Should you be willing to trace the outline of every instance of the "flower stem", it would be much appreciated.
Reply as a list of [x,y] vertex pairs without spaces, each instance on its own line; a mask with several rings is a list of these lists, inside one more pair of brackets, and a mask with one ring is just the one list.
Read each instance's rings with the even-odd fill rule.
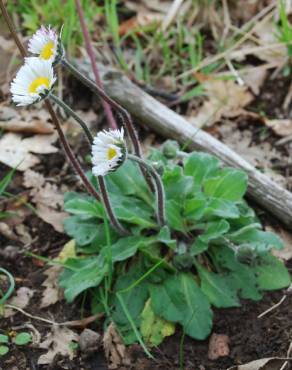
[[[103,88],[102,81],[101,81],[93,49],[90,37],[86,23],[85,24],[84,14],[79,0],[75,0],[75,2],[83,35],[86,47],[87,52],[90,59],[92,68],[95,78],[96,85],[98,85],[102,90]],[[107,117],[107,118],[109,125],[112,129],[117,129],[118,127],[112,112],[111,107],[106,101],[102,100],[102,104]]]
[[157,216],[158,222],[160,226],[164,226],[166,224],[165,209],[165,193],[163,184],[159,175],[155,169],[148,163],[142,159],[134,155],[130,154],[128,154],[127,158],[138,163],[140,165],[144,167],[145,169],[151,176],[154,181],[156,190],[157,213]]
[[[65,152],[74,169],[80,177],[87,191],[91,194],[99,201],[100,197],[96,190],[87,178],[80,165],[69,145],[69,144],[64,134],[57,116],[51,104],[48,100],[45,100],[45,104],[50,114],[55,127],[57,131],[61,142]],[[14,25],[5,7],[3,0],[0,0],[0,6],[4,19],[8,26],[12,36],[23,58],[27,56],[27,52],[23,45],[18,36]]]
[[60,140],[63,146],[65,152],[67,156],[73,167],[81,179],[86,189],[96,200],[100,201],[100,196],[94,187],[87,178],[78,161],[70,147],[68,142],[65,136],[59,121],[55,112],[51,104],[48,100],[45,100],[45,103],[48,110],[52,118],[54,124],[58,133]]
[[91,146],[92,144],[94,139],[90,131],[87,126],[87,125],[80,116],[73,111],[64,101],[60,99],[55,95],[51,93],[49,94],[49,98],[59,105],[59,106],[63,108],[65,112],[74,118],[80,125],[84,131],[85,134],[90,144]]
[[[119,112],[122,119],[124,125],[132,143],[135,155],[140,158],[142,157],[142,153],[140,145],[137,134],[135,129],[130,115],[126,109],[125,109],[119,104],[114,100],[109,97],[102,88],[101,88],[91,80],[85,76],[74,66],[65,58],[62,59],[62,64],[76,77],[88,87],[91,91],[99,96],[113,108]],[[153,190],[153,185],[148,175],[147,171],[145,171],[143,166],[140,163],[139,165],[147,183],[151,190]]]
[[102,176],[98,176],[98,181],[103,203],[108,216],[111,224],[114,229],[120,234],[125,236],[130,234],[119,222],[115,216],[111,206],[107,190],[105,181],[103,177]]

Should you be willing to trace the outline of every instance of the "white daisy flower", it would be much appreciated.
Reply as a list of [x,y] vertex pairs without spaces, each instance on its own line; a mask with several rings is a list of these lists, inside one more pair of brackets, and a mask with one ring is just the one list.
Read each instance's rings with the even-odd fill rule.
[[62,54],[62,47],[61,43],[60,38],[55,31],[50,28],[50,25],[47,29],[43,24],[40,29],[35,33],[29,41],[28,45],[28,49],[31,53],[35,54],[40,58],[44,60],[50,61],[53,63],[57,61]]
[[97,134],[94,140],[92,148],[92,162],[93,166],[92,171],[95,176],[104,176],[108,173],[117,169],[124,161],[126,157],[126,146],[124,140],[124,133],[123,128],[120,130],[111,130],[107,131],[105,130]]
[[56,80],[51,62],[42,60],[38,58],[33,57],[29,58],[25,58],[25,63],[20,69],[11,84],[12,100],[19,106],[23,106],[31,104],[39,101],[46,97],[46,96],[52,88],[53,85]]

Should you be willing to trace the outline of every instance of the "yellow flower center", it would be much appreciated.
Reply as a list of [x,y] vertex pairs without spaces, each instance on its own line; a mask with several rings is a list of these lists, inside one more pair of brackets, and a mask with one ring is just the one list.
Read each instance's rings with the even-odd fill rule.
[[46,87],[48,90],[49,86],[49,79],[46,77],[38,77],[33,80],[28,89],[29,93],[39,93],[39,88],[42,87]]
[[53,56],[54,52],[54,43],[53,41],[49,41],[43,48],[40,54],[40,57],[43,59],[47,60],[51,58]]
[[118,153],[117,153],[116,149],[115,149],[111,147],[108,149],[107,156],[108,160],[112,160],[115,156],[117,156]]

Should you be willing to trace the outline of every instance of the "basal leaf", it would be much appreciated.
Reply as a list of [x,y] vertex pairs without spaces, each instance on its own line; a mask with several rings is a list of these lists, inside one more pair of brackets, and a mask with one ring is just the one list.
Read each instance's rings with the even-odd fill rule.
[[167,200],[166,203],[166,217],[168,221],[168,224],[175,230],[185,232],[185,226],[183,220],[181,205],[181,204],[173,200]]
[[265,290],[272,290],[281,289],[289,286],[291,282],[290,275],[283,262],[274,256],[270,254],[265,254],[260,260],[257,265],[254,269],[256,276],[257,281],[260,289]]
[[82,246],[87,245],[94,241],[97,237],[100,230],[98,227],[98,221],[95,219],[84,219],[80,216],[72,216],[65,219],[64,224],[64,229],[68,235],[75,239],[77,245]]
[[204,191],[206,195],[216,198],[233,201],[240,201],[246,192],[248,179],[246,173],[239,170],[228,168],[224,168],[216,177],[208,179],[204,181]]
[[216,172],[219,167],[220,162],[214,157],[208,154],[204,153],[193,153],[188,156],[184,162],[184,171],[185,175],[193,177],[196,185],[201,185],[203,181]]
[[227,307],[235,307],[240,306],[236,293],[237,292],[228,285],[225,277],[213,272],[209,271],[202,266],[197,262],[196,265],[201,281],[201,288],[203,292],[208,298],[211,304],[218,308]]
[[79,215],[88,218],[93,218],[95,217],[99,218],[103,218],[103,206],[90,196],[85,195],[71,192],[73,193],[66,193],[64,199],[64,210],[72,214]]
[[180,323],[187,334],[196,339],[205,339],[211,331],[212,321],[212,312],[207,298],[202,292],[195,281],[194,277],[190,274],[184,273],[180,273],[176,275],[171,275],[161,284],[150,284],[151,305],[155,314],[162,317],[168,321]]
[[179,201],[184,199],[191,191],[193,187],[193,178],[189,176],[185,176],[183,172],[183,167],[176,165],[172,166],[169,166],[165,168],[162,178],[165,190],[166,196],[169,199],[175,200]]
[[108,271],[108,264],[106,264],[102,256],[97,256],[99,257],[94,257],[72,261],[66,261],[75,269],[66,269],[60,277],[59,282],[60,285],[64,290],[65,297],[68,302],[72,302],[79,294],[89,288],[98,286],[103,279],[105,275]]
[[172,323],[167,321],[160,317],[155,315],[151,306],[151,300],[149,299],[146,303],[143,310],[141,314],[141,322],[140,327],[141,333],[145,342],[149,344],[154,346],[158,346],[163,340],[167,336],[174,334],[175,330],[175,325]]

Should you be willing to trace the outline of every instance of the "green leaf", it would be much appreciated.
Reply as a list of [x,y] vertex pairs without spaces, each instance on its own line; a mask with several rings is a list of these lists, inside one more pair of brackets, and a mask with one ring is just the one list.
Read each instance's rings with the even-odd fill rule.
[[208,154],[204,153],[193,153],[188,156],[184,162],[184,171],[185,175],[193,177],[197,185],[201,185],[204,180],[210,176],[215,173],[219,166],[219,160],[212,156]]
[[231,201],[227,200],[219,199],[214,198],[214,199],[211,198],[206,205],[203,215],[208,218],[213,216],[220,217],[227,219],[239,218],[240,214],[238,207]]
[[128,197],[116,194],[111,193],[110,196],[111,203],[114,210],[116,216],[119,220],[133,224],[138,225],[144,228],[151,228],[156,226],[156,224],[153,220],[154,211],[146,204],[142,200],[132,197]]
[[67,234],[71,237],[75,239],[77,245],[82,246],[87,245],[94,241],[97,238],[101,228],[98,228],[98,221],[95,219],[91,219],[85,220],[80,216],[71,216],[64,220],[64,228]]
[[212,248],[211,255],[216,266],[218,266],[218,270],[225,274],[226,283],[230,288],[232,290],[237,291],[240,297],[246,299],[258,300],[262,298],[262,296],[259,291],[257,281],[254,273],[251,267],[238,262],[233,251],[230,248],[223,246],[216,247],[218,246]]
[[[136,326],[140,326],[140,316],[146,301],[148,297],[148,292],[147,285],[145,281],[143,281],[134,287],[130,288],[135,282],[143,276],[144,272],[139,264],[131,268],[127,273],[122,276],[118,277],[114,290],[115,292],[119,292],[123,299],[123,301],[132,319]],[[129,329],[129,322],[118,298],[116,296],[113,303],[115,308],[112,316],[114,321],[118,326],[123,325],[125,329]],[[128,290],[126,289],[131,288]]]
[[159,233],[156,237],[157,241],[158,241],[166,245],[172,249],[174,250],[176,248],[177,242],[176,240],[171,238],[171,235],[169,227],[166,225],[160,229]]
[[0,346],[0,356],[4,356],[5,355],[9,352],[9,348],[7,346],[1,345]]
[[236,307],[241,306],[237,298],[236,292],[227,284],[225,277],[210,271],[206,269],[198,263],[195,263],[198,270],[201,281],[201,288],[203,292],[208,298],[211,304],[218,308],[227,307]]
[[175,325],[172,323],[167,321],[160,317],[155,315],[151,306],[151,300],[149,299],[146,303],[143,310],[141,314],[141,323],[140,327],[141,333],[145,342],[151,345],[158,346],[163,340],[167,336],[173,335],[175,331]]
[[98,286],[101,282],[108,271],[108,264],[106,264],[102,255],[97,257],[92,257],[90,258],[71,261],[66,262],[71,263],[71,267],[74,266],[74,270],[70,269],[66,269],[62,274],[59,279],[59,284],[64,290],[65,297],[68,302],[72,302],[79,294],[89,288]]
[[260,260],[258,265],[254,269],[256,276],[257,281],[260,289],[265,290],[272,290],[281,289],[289,286],[291,282],[290,274],[289,273],[283,262],[274,256],[270,254],[265,254]]
[[220,198],[225,200],[236,201],[240,201],[246,192],[248,179],[246,174],[239,170],[228,168],[224,168],[219,175],[213,178],[207,179],[204,183],[204,191],[206,195],[216,198]]
[[177,202],[173,200],[167,200],[166,203],[166,218],[170,227],[178,231],[186,232],[185,231],[185,226],[183,220],[183,218],[181,212],[182,212],[180,203]]
[[80,194],[73,192],[69,193],[66,193],[64,199],[64,210],[70,213],[88,218],[93,218],[95,217],[103,219],[103,206],[91,197],[86,195]]
[[0,343],[8,343],[9,339],[10,338],[6,335],[0,334]]
[[183,326],[185,333],[196,339],[205,339],[211,331],[212,323],[212,312],[208,300],[196,283],[194,278],[191,274],[183,273],[169,276],[162,284],[157,285],[151,284],[150,287],[151,303],[154,313],[168,321],[180,323]]
[[185,176],[183,172],[183,167],[176,165],[173,166],[169,166],[165,168],[162,178],[165,190],[166,196],[169,200],[170,199],[178,201],[182,200],[186,197],[188,193],[190,193],[193,187],[193,178],[189,176]]
[[19,346],[29,344],[27,343],[31,342],[32,338],[31,334],[26,332],[20,332],[22,333],[18,333],[14,339],[14,343]]
[[106,176],[106,181],[108,188],[109,193],[121,194],[126,195],[135,195],[142,199],[151,204],[152,199],[149,193],[147,185],[138,165],[132,161],[128,160],[115,171]]
[[191,244],[190,248],[190,252],[192,256],[198,255],[208,249],[208,245],[210,241],[217,239],[227,232],[229,229],[229,224],[226,220],[221,220],[217,222],[210,222],[206,224],[206,228],[203,234],[198,236],[195,241],[195,242]]
[[265,232],[256,228],[261,225],[257,224],[251,224],[237,231],[227,235],[228,239],[237,244],[247,243],[251,248],[255,247],[253,248],[258,252],[265,252],[272,248],[283,249],[283,243],[281,239],[275,234],[271,232]]
[[[130,236],[128,237],[120,238],[118,241],[111,246],[112,261],[115,262],[123,261],[135,255],[139,247],[140,248],[146,247],[150,244],[154,242],[152,238],[144,238],[140,236]],[[105,247],[102,254],[105,256],[106,254],[107,247]]]
[[10,183],[15,172],[15,169],[12,169],[6,174],[0,182],[0,197],[4,193],[7,187]]

